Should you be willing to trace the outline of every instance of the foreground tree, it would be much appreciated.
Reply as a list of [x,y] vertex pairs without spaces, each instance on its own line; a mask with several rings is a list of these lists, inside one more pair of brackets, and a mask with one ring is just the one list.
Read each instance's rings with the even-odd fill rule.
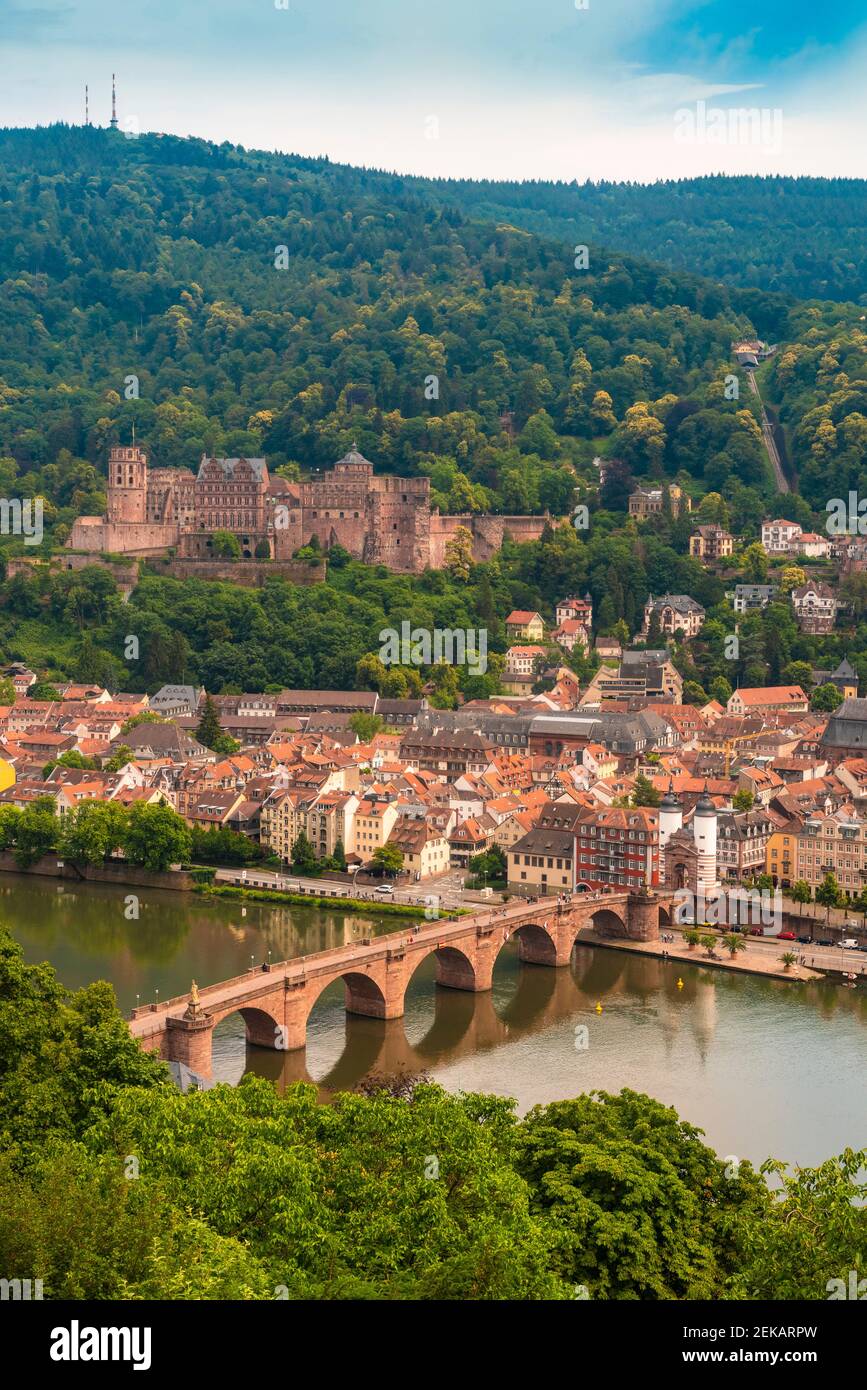
[[565,1278],[588,1289],[591,1298],[705,1298],[716,1297],[737,1268],[737,1254],[729,1234],[736,1219],[745,1212],[762,1208],[767,1200],[762,1181],[746,1162],[732,1180],[716,1154],[701,1141],[701,1131],[679,1120],[676,1112],[647,1097],[625,1089],[619,1096],[598,1092],[531,1110],[518,1134],[516,1167],[533,1191],[532,1210],[544,1215],[556,1237],[559,1268]]
[[798,879],[791,888],[791,896],[792,900],[799,904],[799,916],[801,916],[803,911],[803,905],[810,902],[812,898],[812,891],[808,882],[802,879]]
[[731,1296],[740,1298],[786,1300],[819,1300],[864,1297],[852,1291],[852,1270],[857,1284],[867,1270],[867,1150],[846,1149],[841,1156],[832,1158],[814,1168],[795,1168],[792,1172],[785,1163],[769,1160],[760,1170],[770,1181],[770,1209],[746,1213],[737,1236],[741,1259],[731,1277]]
[[59,846],[60,853],[75,862],[97,865],[108,859],[114,851],[123,847],[127,836],[129,817],[126,807],[114,802],[83,801],[64,817]]
[[38,798],[23,809],[16,824],[14,857],[21,868],[29,867],[45,855],[57,849],[60,833],[60,823],[56,814],[54,798],[47,796]]
[[747,943],[743,935],[738,932],[731,932],[721,937],[721,943],[729,952],[732,960],[736,959],[737,953],[747,949]]
[[387,843],[375,849],[372,859],[374,870],[384,874],[396,875],[403,867],[404,857],[403,853],[397,846]]
[[310,875],[318,873],[319,867],[313,847],[306,833],[301,831],[292,846],[292,853],[291,864],[293,872],[300,875]]
[[189,859],[191,851],[191,833],[183,818],[168,805],[136,802],[130,808],[128,826],[123,845],[126,857],[131,863],[155,872],[165,872],[171,865]]

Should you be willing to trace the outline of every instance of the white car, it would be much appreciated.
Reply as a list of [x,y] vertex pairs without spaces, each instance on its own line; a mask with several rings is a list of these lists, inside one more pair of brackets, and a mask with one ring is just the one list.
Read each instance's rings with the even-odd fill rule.
[[376,887],[375,892],[378,894],[393,895],[394,889],[391,884],[381,884]]

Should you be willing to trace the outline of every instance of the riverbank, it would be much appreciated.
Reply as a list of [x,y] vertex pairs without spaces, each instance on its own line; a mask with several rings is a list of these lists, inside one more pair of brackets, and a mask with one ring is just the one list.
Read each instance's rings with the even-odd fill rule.
[[194,886],[194,879],[189,871],[179,869],[159,872],[138,867],[123,859],[110,860],[99,864],[74,863],[63,859],[55,852],[43,856],[28,867],[19,865],[11,851],[2,851],[0,855],[0,871],[23,876],[47,877],[79,883],[83,882],[165,890],[177,892],[190,892]]
[[690,949],[682,939],[675,938],[674,942],[650,941],[635,941],[624,938],[605,937],[589,928],[578,933],[577,944],[603,947],[639,955],[651,956],[693,966],[704,966],[792,982],[801,982],[825,979],[825,973],[796,963],[787,969],[772,957],[760,957],[757,952],[748,959],[717,956],[712,957],[696,948]]
[[[327,895],[319,896],[309,893],[293,893],[289,891],[239,887],[231,885],[196,884],[194,891],[205,898],[219,898],[272,904],[310,906],[317,908],[357,911],[386,916],[418,918],[425,918],[427,910],[423,905],[382,902],[375,900]],[[454,919],[464,914],[459,911],[443,910],[440,914],[440,919]]]

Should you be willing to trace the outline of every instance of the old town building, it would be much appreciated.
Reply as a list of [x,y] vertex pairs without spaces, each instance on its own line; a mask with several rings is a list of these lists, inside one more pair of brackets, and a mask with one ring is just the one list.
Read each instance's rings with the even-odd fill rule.
[[791,601],[796,621],[803,632],[811,634],[822,634],[831,632],[834,628],[838,606],[838,602],[832,589],[826,584],[810,581],[792,590]]
[[690,537],[690,555],[703,560],[714,561],[732,556],[734,544],[734,536],[722,527],[714,524],[698,526]]
[[664,513],[665,509],[667,491],[672,516],[676,518],[684,511],[689,513],[692,509],[692,499],[676,484],[670,484],[667,488],[663,487],[648,489],[640,486],[629,498],[629,515],[641,519],[645,519],[650,516]]

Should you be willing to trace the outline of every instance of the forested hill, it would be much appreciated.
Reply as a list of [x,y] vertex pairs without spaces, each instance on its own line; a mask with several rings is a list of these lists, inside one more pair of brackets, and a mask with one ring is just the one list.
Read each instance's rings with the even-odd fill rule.
[[867,301],[864,267],[867,256],[867,180],[722,175],[652,184],[447,181],[417,181],[420,187],[477,218],[500,221],[505,217],[543,235],[592,240],[665,263],[675,269],[697,272],[743,288],[752,287],[811,299]]
[[54,128],[0,134],[0,449],[19,470],[18,486],[44,491],[67,515],[98,509],[107,447],[136,429],[157,464],[194,465],[202,451],[267,455],[273,466],[316,468],[330,465],[353,441],[383,470],[431,474],[436,502],[453,510],[564,511],[572,499],[575,477],[603,445],[623,456],[639,477],[687,474],[702,488],[770,485],[752,405],[723,397],[732,336],[749,330],[776,337],[786,330],[790,305],[779,296],[740,290],[591,245],[588,268],[576,267],[573,241],[539,237],[514,227],[470,221],[458,208],[439,205],[409,181],[316,161],[255,154],[171,137],[134,138],[94,128]]
[[103,130],[56,126],[47,129],[0,131],[0,165],[19,174],[35,170],[43,174],[100,173],[138,161],[217,170],[246,168],[269,174],[327,173],[336,193],[350,201],[367,192],[390,198],[410,192],[461,210],[475,221],[510,222],[552,238],[597,243],[744,288],[755,288],[805,298],[867,302],[863,265],[867,259],[867,180],[718,175],[650,183],[454,180],[401,176],[297,156],[250,151],[224,143],[220,147],[201,140],[159,137],[159,155],[154,154],[152,137],[108,145]]
[[[56,126],[0,133],[0,490],[45,494],[58,540],[77,513],[100,511],[107,448],[136,429],[157,464],[193,466],[202,452],[259,454],[291,471],[329,466],[354,439],[383,471],[430,474],[435,502],[444,509],[563,513],[597,451],[622,457],[637,477],[684,477],[695,491],[773,490],[750,399],[726,400],[722,391],[732,337],[748,331],[785,344],[767,384],[789,429],[793,459],[811,504],[820,508],[839,478],[858,474],[867,419],[867,346],[859,304],[806,304],[764,288],[743,288],[661,265],[666,245],[686,261],[689,244],[705,270],[723,269],[707,237],[717,226],[719,258],[731,251],[730,224],[785,280],[797,238],[808,261],[830,283],[861,253],[863,183],[712,178],[673,186],[491,185],[427,181],[195,140]],[[576,196],[599,212],[577,233],[567,214]],[[588,268],[575,267],[575,246],[590,245]],[[658,259],[639,259],[628,248],[638,242]],[[544,224],[544,236],[517,225],[524,219]],[[589,234],[604,229],[608,250]]]

